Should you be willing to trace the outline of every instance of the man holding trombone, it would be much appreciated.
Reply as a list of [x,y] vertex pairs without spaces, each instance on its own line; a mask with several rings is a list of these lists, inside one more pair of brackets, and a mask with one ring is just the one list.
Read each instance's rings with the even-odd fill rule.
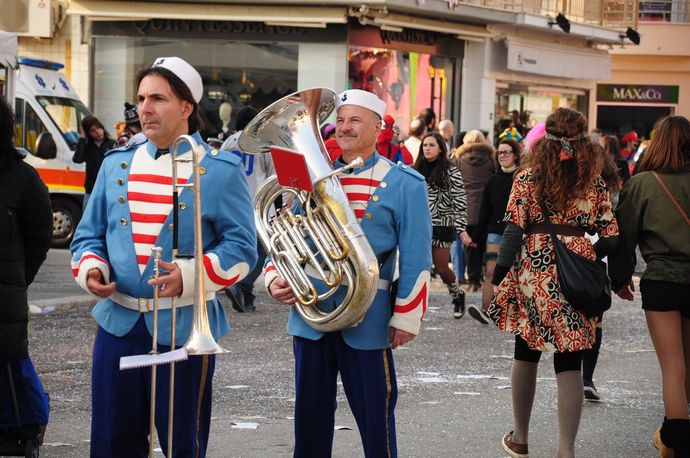
[[[152,437],[148,437],[150,415],[155,414],[155,425],[163,452],[168,450],[168,396],[174,397],[173,456],[205,456],[210,424],[212,379],[215,365],[215,355],[192,356],[174,366],[175,392],[169,393],[170,366],[119,371],[120,357],[144,354],[151,350],[154,318],[152,299],[157,287],[158,352],[170,350],[173,297],[176,301],[175,347],[184,344],[192,328],[195,281],[204,285],[206,303],[194,307],[207,307],[209,331],[216,340],[228,332],[229,325],[223,308],[214,293],[233,284],[245,276],[256,260],[255,236],[251,202],[243,169],[236,154],[212,150],[202,140],[198,132],[198,104],[204,91],[199,72],[178,57],[158,58],[151,67],[141,71],[137,77],[139,118],[148,142],[109,151],[102,165],[90,200],[72,243],[72,267],[76,282],[88,292],[101,298],[92,313],[99,325],[93,351],[91,457],[145,456]],[[173,200],[173,175],[177,176],[177,185],[193,184],[193,173],[200,177],[200,187],[185,188]],[[203,248],[203,259],[184,258],[182,254],[193,253],[198,237]],[[191,145],[175,142],[182,135],[189,135],[200,147],[192,155]],[[150,255],[154,246],[162,247],[162,259],[172,260],[155,262]],[[193,218],[195,202],[200,202],[201,217]],[[154,264],[165,272],[152,279]],[[156,411],[149,411],[153,393]],[[177,226],[172,202],[177,202]],[[201,269],[201,282],[195,276],[195,269]],[[173,161],[171,152],[181,159]]]

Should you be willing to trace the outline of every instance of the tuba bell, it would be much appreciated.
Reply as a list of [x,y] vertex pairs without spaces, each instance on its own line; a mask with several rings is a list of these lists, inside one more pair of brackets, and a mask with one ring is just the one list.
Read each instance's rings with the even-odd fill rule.
[[[294,93],[279,100],[260,112],[244,129],[238,141],[241,151],[255,154],[273,152],[277,149],[301,156],[308,171],[308,186],[291,185],[275,175],[266,180],[254,197],[255,221],[258,235],[277,271],[289,284],[297,299],[296,310],[306,323],[316,330],[324,332],[333,332],[359,324],[373,301],[378,288],[379,272],[377,259],[351,207],[338,177],[342,172],[363,164],[360,158],[342,169],[334,170],[319,131],[319,125],[327,119],[335,107],[335,92],[325,88],[315,88]],[[334,295],[342,287],[346,288],[343,298],[332,310],[321,310],[317,303]],[[292,208],[284,206],[272,216],[272,210],[277,200],[291,195],[295,203]],[[276,170],[280,171],[279,155],[273,154]]]

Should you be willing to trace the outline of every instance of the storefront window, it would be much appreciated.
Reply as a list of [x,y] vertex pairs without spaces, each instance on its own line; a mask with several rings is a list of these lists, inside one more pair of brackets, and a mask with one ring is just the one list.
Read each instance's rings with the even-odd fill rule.
[[438,120],[452,117],[452,90],[454,78],[454,59],[416,52],[411,52],[389,49],[358,46],[350,46],[348,55],[349,67],[349,88],[361,89],[373,92],[387,103],[387,113],[393,116],[401,132],[407,132],[410,123],[424,108],[433,108]]
[[505,129],[516,126],[522,135],[539,122],[544,122],[549,114],[559,108],[564,107],[587,113],[587,93],[581,90],[572,88],[555,88],[532,86],[521,86],[502,83],[497,83],[495,115],[495,140],[498,140],[499,136]]
[[260,110],[282,97],[297,90],[298,44],[264,43],[260,44],[199,40],[161,40],[109,37],[96,37],[94,41],[94,112],[112,133],[114,126],[123,120],[124,102],[136,103],[135,77],[139,70],[149,65],[158,57],[177,56],[189,62],[201,74],[204,85],[204,95],[200,104],[200,112],[205,124],[201,131],[204,138],[222,133],[226,136],[235,130],[235,117],[238,110],[245,105],[251,105]]

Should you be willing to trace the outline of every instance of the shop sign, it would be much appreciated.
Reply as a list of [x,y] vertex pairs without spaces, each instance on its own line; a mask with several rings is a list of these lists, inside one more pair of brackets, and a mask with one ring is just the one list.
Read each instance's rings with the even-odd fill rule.
[[438,44],[438,34],[422,30],[408,29],[404,29],[400,32],[395,32],[381,29],[380,32],[381,42],[386,45],[396,42],[420,45],[435,46]]
[[606,84],[599,84],[597,87],[597,101],[614,102],[654,103],[678,103],[679,86],[626,85]]
[[403,51],[425,53],[435,55],[442,55],[462,58],[464,53],[464,46],[458,46],[459,40],[452,36],[430,31],[403,28],[400,32],[379,29],[378,27],[364,26],[354,23],[349,26],[349,45],[402,50]]
[[254,41],[313,42],[345,42],[347,35],[347,28],[345,24],[331,24],[325,29],[294,26],[276,26],[268,25],[262,22],[240,21],[218,21],[155,19],[144,21],[97,21],[92,24],[92,36],[118,36],[172,38],[180,39],[197,38],[207,39],[211,37],[232,40]]
[[[561,46],[535,42],[531,40],[520,40],[508,38],[507,44],[506,69],[512,71],[524,72],[546,76],[561,77],[572,79],[603,80],[610,80],[611,57],[607,54],[593,49],[570,46]],[[497,42],[495,60],[499,59],[503,52],[500,48],[500,43]]]

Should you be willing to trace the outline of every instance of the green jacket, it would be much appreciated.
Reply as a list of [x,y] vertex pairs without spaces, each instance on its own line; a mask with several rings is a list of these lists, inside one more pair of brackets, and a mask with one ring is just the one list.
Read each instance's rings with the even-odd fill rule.
[[[647,171],[633,176],[621,190],[616,215],[620,231],[620,242],[615,252],[609,256],[609,272],[613,289],[617,290],[630,281],[636,264],[635,247],[639,245],[642,257],[648,263],[641,279],[667,281],[677,283],[690,284],[690,228],[652,173]],[[674,174],[659,170],[658,174],[688,216],[690,213],[690,162],[679,172]]]

